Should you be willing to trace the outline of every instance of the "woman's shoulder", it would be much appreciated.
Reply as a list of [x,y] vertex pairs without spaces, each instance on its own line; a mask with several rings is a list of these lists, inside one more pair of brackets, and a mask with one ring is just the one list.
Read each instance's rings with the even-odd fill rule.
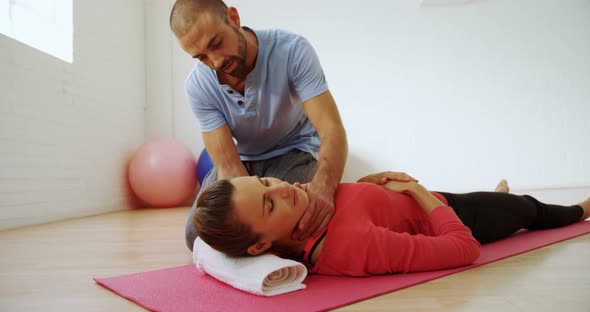
[[[357,272],[362,272],[363,262],[365,258],[367,247],[367,237],[371,227],[370,223],[362,222],[352,222],[344,224],[330,225],[326,234],[318,243],[316,249],[312,255],[312,267],[311,272],[329,275],[338,275],[363,276]],[[359,257],[342,257],[342,255],[352,255],[353,253]]]
[[389,200],[387,193],[388,191],[384,189],[379,185],[367,183],[342,183],[337,190],[335,196],[335,213],[330,224],[331,227],[347,227],[360,224],[364,221],[372,218],[376,209],[379,209],[381,206],[386,205]]
[[373,183],[360,182],[358,183],[341,183],[338,188],[335,195],[336,200],[340,199],[345,201],[356,200],[365,200],[371,198],[375,199],[375,195],[377,198],[381,196],[386,195],[391,192],[385,189],[381,186]]

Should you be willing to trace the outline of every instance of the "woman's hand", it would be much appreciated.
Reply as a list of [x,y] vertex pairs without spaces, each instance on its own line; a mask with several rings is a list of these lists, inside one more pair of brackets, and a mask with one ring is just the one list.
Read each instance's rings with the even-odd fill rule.
[[416,182],[412,181],[407,182],[395,181],[391,180],[382,185],[383,188],[393,191],[410,195],[413,195],[417,189],[418,188],[422,186]]
[[359,179],[357,182],[363,182],[372,183],[380,185],[385,185],[388,181],[411,182],[418,182],[418,180],[405,173],[401,172],[395,172],[387,171],[385,172],[377,173],[369,175]]

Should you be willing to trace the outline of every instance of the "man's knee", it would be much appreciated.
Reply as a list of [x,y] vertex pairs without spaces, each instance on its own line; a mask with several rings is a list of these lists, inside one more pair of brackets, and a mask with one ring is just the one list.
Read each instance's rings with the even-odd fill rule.
[[297,150],[293,150],[271,162],[267,174],[268,176],[272,176],[291,183],[298,182],[303,183],[307,183],[311,181],[316,171],[317,162],[310,153]]

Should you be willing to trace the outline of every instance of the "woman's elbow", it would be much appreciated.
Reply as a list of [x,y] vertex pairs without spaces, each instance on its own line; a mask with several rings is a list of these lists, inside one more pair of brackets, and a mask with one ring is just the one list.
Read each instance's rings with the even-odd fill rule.
[[467,264],[472,264],[480,257],[481,247],[480,243],[477,240],[473,239],[470,243],[467,249],[466,256],[466,260]]

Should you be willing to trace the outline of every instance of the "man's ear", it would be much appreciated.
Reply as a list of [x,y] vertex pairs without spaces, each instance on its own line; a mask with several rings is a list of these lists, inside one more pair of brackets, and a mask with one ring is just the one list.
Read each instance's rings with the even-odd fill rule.
[[240,19],[239,14],[236,8],[229,6],[227,10],[227,14],[228,22],[238,28],[240,27]]
[[269,241],[262,241],[251,245],[248,249],[248,253],[253,256],[256,256],[261,254],[268,250],[272,245],[273,244]]

